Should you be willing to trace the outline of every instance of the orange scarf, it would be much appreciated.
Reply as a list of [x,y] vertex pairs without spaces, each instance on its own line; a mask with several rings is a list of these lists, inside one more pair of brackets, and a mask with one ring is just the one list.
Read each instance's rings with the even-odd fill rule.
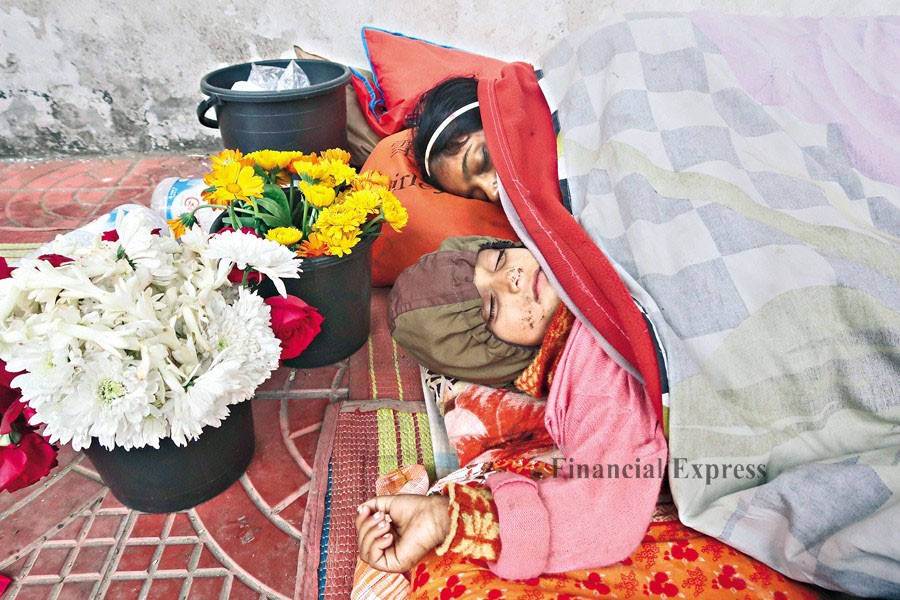
[[558,363],[575,320],[575,315],[561,302],[550,324],[550,325],[536,357],[514,382],[515,387],[521,391],[538,398],[544,397],[548,394]]

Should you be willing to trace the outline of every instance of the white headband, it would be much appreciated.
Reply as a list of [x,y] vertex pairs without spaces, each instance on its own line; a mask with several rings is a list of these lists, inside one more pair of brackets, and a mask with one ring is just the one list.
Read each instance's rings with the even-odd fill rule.
[[429,162],[432,148],[435,142],[439,136],[450,124],[454,120],[462,114],[470,110],[479,106],[479,103],[476,101],[469,104],[465,105],[451,113],[437,128],[432,135],[426,147],[424,161],[427,177],[431,177]]

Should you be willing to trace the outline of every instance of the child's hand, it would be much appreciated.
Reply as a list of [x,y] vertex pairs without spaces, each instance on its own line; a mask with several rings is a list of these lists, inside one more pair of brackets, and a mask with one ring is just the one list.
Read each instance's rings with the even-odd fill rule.
[[356,519],[359,553],[362,560],[374,568],[389,572],[404,572],[409,570],[429,552],[443,542],[450,528],[449,505],[448,499],[443,496],[395,495],[376,497],[361,505]]

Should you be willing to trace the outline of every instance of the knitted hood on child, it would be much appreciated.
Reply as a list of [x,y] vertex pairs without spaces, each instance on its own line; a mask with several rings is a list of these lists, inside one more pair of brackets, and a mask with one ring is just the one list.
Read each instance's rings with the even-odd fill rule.
[[500,387],[511,382],[531,363],[536,353],[534,349],[512,345],[499,339],[488,330],[481,313],[482,302],[473,280],[478,248],[496,239],[484,237],[462,237],[447,239],[437,252],[425,255],[398,277],[390,294],[388,309],[388,324],[392,335],[399,345],[418,363],[435,372],[466,381]]

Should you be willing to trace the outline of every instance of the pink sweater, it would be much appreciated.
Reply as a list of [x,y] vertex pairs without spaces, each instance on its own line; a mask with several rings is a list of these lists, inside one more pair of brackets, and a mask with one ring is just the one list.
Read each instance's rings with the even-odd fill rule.
[[[662,428],[642,385],[609,357],[586,327],[576,320],[568,339],[549,393],[544,424],[567,459],[558,463],[558,477],[537,481],[512,473],[498,473],[487,478],[499,515],[501,548],[497,562],[489,565],[495,574],[508,579],[525,579],[543,574],[603,566],[625,559],[640,544],[654,511],[663,475],[659,470],[667,460],[667,447]],[[589,471],[589,477],[580,476],[576,464]],[[591,477],[601,468],[603,477]],[[619,468],[618,478],[609,470]],[[636,465],[640,465],[640,477],[636,476]]]

